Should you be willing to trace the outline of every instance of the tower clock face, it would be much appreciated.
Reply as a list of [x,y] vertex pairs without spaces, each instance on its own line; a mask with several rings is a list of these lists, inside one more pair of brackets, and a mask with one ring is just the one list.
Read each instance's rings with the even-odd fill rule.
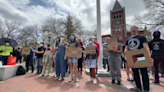
[[120,21],[116,21],[116,24],[120,24]]

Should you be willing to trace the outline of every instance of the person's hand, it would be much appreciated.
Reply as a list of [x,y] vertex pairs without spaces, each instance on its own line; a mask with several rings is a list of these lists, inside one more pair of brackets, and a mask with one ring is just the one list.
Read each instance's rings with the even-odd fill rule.
[[36,53],[38,53],[38,50],[36,50]]
[[32,49],[32,46],[30,46],[30,49]]
[[65,60],[68,58],[65,56],[64,59]]
[[117,52],[117,50],[112,50],[115,52]]
[[51,60],[53,60],[53,56],[52,55]]
[[7,51],[6,47],[3,51]]
[[154,59],[152,57],[150,60],[151,63],[154,63]]
[[56,57],[56,55],[54,55],[54,60]]

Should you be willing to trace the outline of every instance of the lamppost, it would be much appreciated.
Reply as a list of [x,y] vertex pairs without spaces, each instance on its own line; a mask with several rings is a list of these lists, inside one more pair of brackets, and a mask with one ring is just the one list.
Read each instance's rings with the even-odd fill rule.
[[51,37],[49,35],[48,39],[49,37],[49,42],[50,44]]

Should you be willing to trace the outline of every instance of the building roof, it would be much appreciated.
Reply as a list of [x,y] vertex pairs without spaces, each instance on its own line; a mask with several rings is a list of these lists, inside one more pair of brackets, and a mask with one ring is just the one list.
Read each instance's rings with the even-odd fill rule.
[[[111,28],[107,29],[107,30],[102,32],[102,36],[112,35],[111,34]],[[131,29],[132,25],[128,25],[127,23],[126,28],[127,33],[131,32],[130,31],[130,27]],[[143,31],[145,29],[143,28],[139,27],[141,28],[138,27],[139,32],[140,31]]]
[[115,4],[112,11],[113,13],[116,12],[124,10],[123,9],[119,2],[116,0]]

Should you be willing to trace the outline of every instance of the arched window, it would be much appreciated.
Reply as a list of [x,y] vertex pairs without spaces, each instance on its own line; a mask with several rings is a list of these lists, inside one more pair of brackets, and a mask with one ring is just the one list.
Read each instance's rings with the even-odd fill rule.
[[117,14],[117,18],[120,18],[118,16]]
[[119,15],[120,18],[123,16]]
[[121,32],[121,29],[119,27],[119,32]]
[[115,32],[119,31],[117,30],[119,29],[115,29]]
[[114,19],[116,19],[116,16],[114,16]]

